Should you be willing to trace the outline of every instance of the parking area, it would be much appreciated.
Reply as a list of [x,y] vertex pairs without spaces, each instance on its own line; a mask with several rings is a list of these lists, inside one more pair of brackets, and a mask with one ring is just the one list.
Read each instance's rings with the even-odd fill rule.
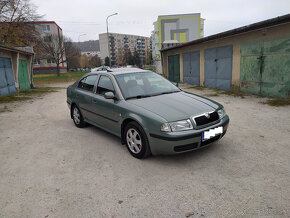
[[[66,90],[62,89],[30,102],[8,104],[12,111],[0,112],[0,217],[175,217],[288,217],[290,213],[290,106],[274,107],[260,103],[266,99],[250,96],[243,98],[224,95],[212,96],[211,98],[223,104],[230,117],[230,123],[227,134],[219,141],[211,146],[194,152],[172,156],[157,156],[142,160],[134,159],[117,138],[95,127],[91,126],[81,129],[75,127],[69,115],[69,110],[66,104]],[[205,91],[185,88],[185,90],[204,95]]]

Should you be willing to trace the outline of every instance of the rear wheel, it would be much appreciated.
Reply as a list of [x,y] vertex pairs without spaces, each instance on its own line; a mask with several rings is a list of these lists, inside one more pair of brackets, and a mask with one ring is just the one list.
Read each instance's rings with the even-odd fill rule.
[[72,109],[72,118],[74,122],[74,123],[78,128],[82,128],[82,127],[86,126],[86,125],[85,121],[84,121],[80,111],[76,105],[73,105],[71,111]]
[[145,132],[141,126],[136,122],[132,121],[133,122],[128,123],[124,131],[126,144],[129,151],[133,157],[140,159],[148,157],[151,154],[148,140]]

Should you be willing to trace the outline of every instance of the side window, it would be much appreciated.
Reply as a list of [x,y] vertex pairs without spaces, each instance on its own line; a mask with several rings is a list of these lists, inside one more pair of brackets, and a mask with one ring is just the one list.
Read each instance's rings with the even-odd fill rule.
[[110,78],[106,76],[101,76],[99,80],[98,86],[97,89],[97,94],[99,94],[103,95],[107,92],[108,92],[112,91],[111,92],[115,93],[115,92],[112,82]]
[[88,91],[93,92],[94,85],[98,76],[99,75],[90,75],[92,76],[88,76],[84,78],[79,82],[78,87],[78,88]]

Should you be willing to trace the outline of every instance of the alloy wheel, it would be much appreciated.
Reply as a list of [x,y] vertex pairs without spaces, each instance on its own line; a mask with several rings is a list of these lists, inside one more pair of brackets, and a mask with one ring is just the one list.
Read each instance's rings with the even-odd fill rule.
[[80,113],[77,107],[74,107],[73,112],[73,118],[76,124],[80,124]]
[[141,138],[139,134],[135,129],[131,128],[127,131],[126,137],[127,143],[127,144],[131,152],[132,152],[135,154],[141,153],[140,152],[142,148],[142,142]]

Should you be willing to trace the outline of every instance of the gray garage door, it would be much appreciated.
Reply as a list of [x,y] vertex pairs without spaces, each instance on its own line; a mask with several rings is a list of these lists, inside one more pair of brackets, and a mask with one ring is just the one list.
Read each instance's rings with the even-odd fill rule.
[[192,52],[183,54],[183,82],[189,84],[196,85],[200,85],[200,52],[198,51],[194,51],[196,52]]
[[228,90],[231,88],[232,78],[232,46],[223,46],[225,47],[221,47],[209,49],[205,50],[205,84],[203,84],[207,87],[219,89]]
[[10,58],[0,58],[0,96],[3,95],[8,95],[12,94],[16,92],[15,83],[12,69],[11,60]]

